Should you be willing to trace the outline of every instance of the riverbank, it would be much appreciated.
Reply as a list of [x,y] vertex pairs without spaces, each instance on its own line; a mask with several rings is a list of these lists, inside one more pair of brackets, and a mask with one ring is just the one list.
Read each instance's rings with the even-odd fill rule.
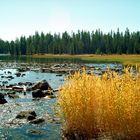
[[36,54],[31,56],[34,58],[56,58],[71,59],[80,59],[82,61],[91,62],[100,63],[98,62],[107,63],[112,63],[110,62],[116,63],[114,62],[118,63],[121,63],[125,65],[140,65],[140,55],[125,55],[127,54],[119,55],[96,55],[92,54],[78,55],[72,55],[64,54],[60,55],[48,54],[40,55],[42,54]]

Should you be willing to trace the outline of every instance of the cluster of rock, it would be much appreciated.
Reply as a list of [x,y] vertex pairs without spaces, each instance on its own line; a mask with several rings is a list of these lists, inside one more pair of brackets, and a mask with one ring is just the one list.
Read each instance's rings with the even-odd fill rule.
[[21,112],[17,114],[16,119],[25,119],[31,123],[34,124],[37,124],[42,123],[46,120],[42,118],[37,118],[36,119],[37,115],[35,111],[27,110],[29,111],[21,111]]
[[80,70],[83,66],[84,65],[77,64],[79,65],[75,64],[71,64],[66,63],[62,64],[54,64],[48,67],[49,66],[46,66],[42,68],[41,69],[42,72],[47,72],[56,73],[60,74],[58,76],[63,76],[61,74],[70,74]]
[[[2,104],[7,103],[6,98],[5,100],[4,95],[6,95],[10,98],[14,98],[13,99],[20,97],[17,95],[16,96],[16,92],[24,92],[25,95],[26,93],[26,91],[31,91],[32,93],[32,97],[35,98],[40,98],[48,96],[46,97],[51,98],[55,98],[55,94],[54,96],[53,91],[54,91],[46,80],[41,80],[43,81],[39,81],[34,84],[32,83],[27,82],[29,83],[25,84],[27,83],[18,83],[20,84],[15,86],[15,85],[4,86],[6,87],[4,88],[1,87],[1,89],[6,90],[8,90],[8,92],[4,94],[0,93],[0,104]],[[27,86],[31,85],[30,86],[30,87]]]

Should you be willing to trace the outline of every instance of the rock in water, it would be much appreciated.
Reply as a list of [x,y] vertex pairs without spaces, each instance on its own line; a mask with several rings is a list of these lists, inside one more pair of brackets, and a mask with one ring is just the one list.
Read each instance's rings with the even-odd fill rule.
[[7,103],[6,99],[0,99],[0,104],[3,104]]
[[51,86],[49,84],[46,80],[41,80],[43,81],[40,81],[36,83],[32,86],[32,90],[40,89],[41,90],[52,90]]
[[26,131],[30,134],[35,135],[40,135],[46,133],[40,130],[32,129],[28,129],[28,131]]
[[26,116],[26,119],[29,121],[36,119],[36,116],[30,114]]
[[21,75],[21,74],[22,73],[18,72],[14,74],[18,77],[22,76]]
[[29,110],[27,111],[22,111],[15,117],[18,119],[24,119],[31,120],[35,119],[37,115],[36,115],[35,111],[31,111]]
[[0,93],[0,104],[4,104],[7,103],[6,98],[5,100],[4,95]]
[[41,91],[43,90],[38,89],[36,91],[35,89],[32,93],[32,97],[34,98],[38,98],[45,97],[47,95],[43,92]]

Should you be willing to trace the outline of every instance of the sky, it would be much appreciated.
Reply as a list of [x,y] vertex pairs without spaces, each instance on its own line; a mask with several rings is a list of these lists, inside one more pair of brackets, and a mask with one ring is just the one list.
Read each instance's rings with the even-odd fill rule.
[[28,37],[28,36],[34,34],[36,30],[40,33],[42,32],[47,33],[49,32],[53,34],[54,33],[62,32],[66,31],[70,33],[72,32],[77,32],[77,30],[95,31],[95,30],[100,28],[105,33],[112,31],[110,30],[116,31],[118,27],[123,33],[127,27],[128,27],[131,32],[140,30],[140,0],[0,0],[0,38],[4,40],[14,40],[19,37],[24,35]]

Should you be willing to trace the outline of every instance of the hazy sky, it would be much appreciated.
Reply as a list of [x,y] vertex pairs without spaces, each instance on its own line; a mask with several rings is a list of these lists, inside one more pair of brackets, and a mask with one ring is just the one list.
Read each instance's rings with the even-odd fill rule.
[[51,32],[51,33],[58,32],[68,31],[68,32],[80,30],[87,30],[91,31],[100,28],[103,32],[107,32],[111,30],[111,29],[115,31],[119,27],[122,32],[128,27],[131,31],[135,31],[140,30],[140,0],[0,0],[0,38],[7,40],[15,39],[16,37],[20,37],[22,34],[27,36],[35,33],[35,31],[39,31],[39,32],[43,31],[44,33]]

